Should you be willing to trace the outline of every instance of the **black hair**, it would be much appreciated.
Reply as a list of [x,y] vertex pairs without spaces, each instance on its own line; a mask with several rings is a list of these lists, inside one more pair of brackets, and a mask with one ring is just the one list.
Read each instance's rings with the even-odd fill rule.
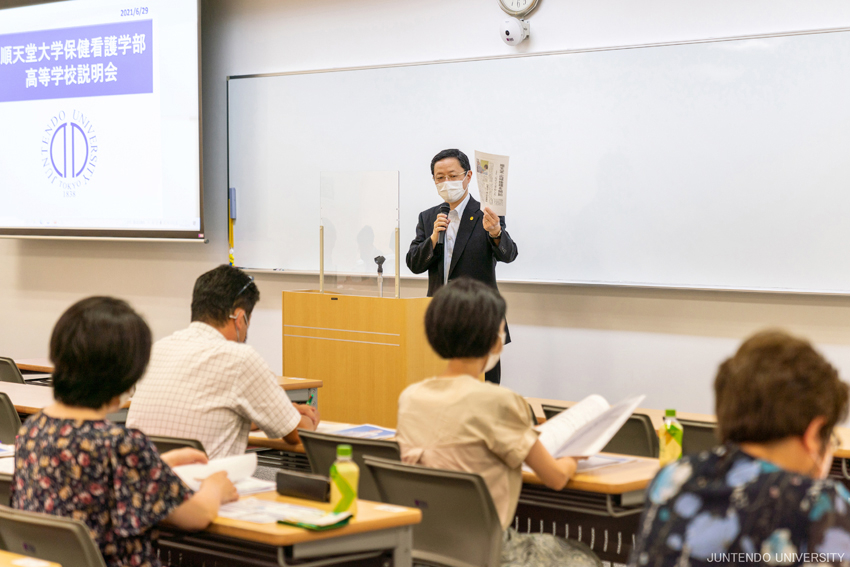
[[466,173],[470,170],[470,163],[468,157],[461,151],[457,149],[446,149],[435,155],[430,164],[431,175],[434,176],[434,168],[436,163],[444,159],[451,158],[456,158]]
[[227,323],[231,314],[238,308],[244,309],[249,319],[255,305],[260,300],[260,293],[252,278],[239,269],[227,264],[223,264],[214,269],[203,274],[197,279],[194,286],[191,310],[192,321],[199,321],[220,327]]
[[433,298],[426,311],[425,320],[426,333],[430,344],[436,353],[445,359],[460,358],[479,358],[488,354],[498,339],[500,326],[506,315],[506,303],[497,290],[480,282],[464,277],[450,282],[435,293]]
[[50,358],[55,367],[53,375],[54,398],[58,401],[69,406],[99,409],[117,396],[129,390],[142,376],[148,364],[152,345],[151,331],[143,318],[133,310],[126,301],[110,297],[90,297],[74,304],[59,318],[53,330],[50,342]]

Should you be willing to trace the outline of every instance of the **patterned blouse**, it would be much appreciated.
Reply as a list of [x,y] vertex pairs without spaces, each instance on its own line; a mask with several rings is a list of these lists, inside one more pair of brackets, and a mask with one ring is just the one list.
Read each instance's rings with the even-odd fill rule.
[[647,490],[647,506],[641,519],[639,534],[630,564],[641,566],[696,566],[740,564],[791,565],[815,564],[850,565],[850,492],[841,484],[829,479],[819,480],[786,471],[769,462],[751,457],[735,445],[729,444],[681,460],[662,469]]
[[161,459],[154,446],[140,431],[107,421],[88,421],[52,418],[40,412],[28,418],[20,430],[16,441],[15,470],[11,493],[12,508],[71,517],[86,523],[108,566],[158,567],[160,563],[152,549],[151,528],[166,517],[193,493]]

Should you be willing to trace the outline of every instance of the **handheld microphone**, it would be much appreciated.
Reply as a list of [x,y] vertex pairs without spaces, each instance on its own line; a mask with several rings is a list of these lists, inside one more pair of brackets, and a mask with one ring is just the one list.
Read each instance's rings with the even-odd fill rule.
[[[450,206],[447,202],[440,205],[440,213],[443,214],[448,215],[450,211]],[[445,244],[445,230],[440,232],[438,238],[438,244]]]

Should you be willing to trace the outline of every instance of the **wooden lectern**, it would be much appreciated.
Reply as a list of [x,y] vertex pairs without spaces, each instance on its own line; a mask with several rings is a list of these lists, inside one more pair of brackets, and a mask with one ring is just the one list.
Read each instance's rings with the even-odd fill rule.
[[430,347],[424,332],[424,314],[431,298],[383,298],[322,293],[315,291],[284,291],[282,300],[283,320],[283,375],[322,380],[324,384],[319,400],[319,408],[323,420],[351,423],[370,423],[392,428],[396,426],[399,394],[409,385],[442,372],[446,364]]

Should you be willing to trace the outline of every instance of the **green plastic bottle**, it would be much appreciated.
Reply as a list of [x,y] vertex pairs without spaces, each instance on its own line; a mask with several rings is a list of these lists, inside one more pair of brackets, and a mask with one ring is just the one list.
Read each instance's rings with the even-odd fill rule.
[[331,487],[331,504],[333,513],[351,512],[352,516],[356,515],[359,479],[359,467],[352,459],[352,446],[347,444],[337,445],[337,459],[331,467],[330,471]]
[[666,409],[663,424],[658,430],[659,442],[659,460],[662,467],[681,458],[682,452],[683,429],[680,423],[676,418],[676,411],[673,409]]

